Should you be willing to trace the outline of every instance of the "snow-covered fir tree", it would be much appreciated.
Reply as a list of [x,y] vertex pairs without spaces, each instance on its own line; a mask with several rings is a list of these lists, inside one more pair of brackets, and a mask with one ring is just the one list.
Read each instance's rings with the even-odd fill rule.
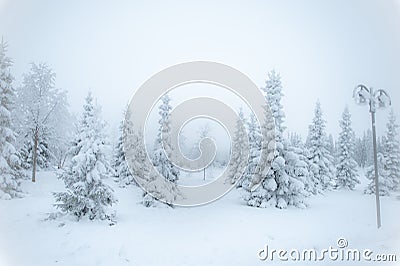
[[[173,107],[170,104],[171,99],[168,95],[164,95],[161,99],[162,103],[159,107],[159,116],[160,114],[159,125],[160,125],[154,147],[154,150],[152,160],[154,166],[157,170],[166,180],[174,184],[177,182],[180,173],[178,168],[169,160],[173,151],[171,145],[171,141],[170,137],[171,129],[170,113]],[[143,204],[147,207],[153,206],[156,204],[157,200],[153,198],[153,196],[145,192],[143,195]],[[164,198],[166,195],[158,195],[157,199]],[[174,189],[169,187],[165,189],[169,192]],[[149,173],[154,175],[149,168],[147,170]],[[170,200],[166,200],[167,202]]]
[[275,121],[275,136],[277,143],[283,138],[283,134],[286,128],[284,124],[285,115],[283,110],[283,106],[281,102],[283,95],[282,88],[281,75],[274,70],[273,70],[268,73],[268,77],[266,81],[266,86],[262,89],[265,94],[266,103],[267,102],[272,113],[272,115]]
[[[377,156],[378,162],[378,169],[379,191],[379,195],[384,196],[386,196],[390,195],[391,188],[393,188],[394,187],[393,180],[389,178],[389,174],[385,167],[386,165],[386,160],[383,154],[378,152]],[[367,167],[366,176],[366,178],[370,180],[370,182],[364,192],[367,194],[375,194],[376,189],[375,188],[375,172],[374,165]]]
[[65,192],[54,193],[56,200],[55,206],[65,212],[73,214],[79,219],[86,216],[90,219],[105,219],[112,220],[115,214],[109,209],[116,201],[111,188],[101,180],[110,176],[110,170],[111,170],[107,156],[109,150],[109,146],[104,131],[105,124],[100,117],[100,109],[94,105],[92,95],[89,93],[85,100],[83,114],[78,127],[78,130],[69,150],[70,160],[60,174],[59,178],[63,180],[67,191]]
[[238,187],[240,187],[249,192],[251,188],[251,182],[252,176],[256,173],[261,153],[261,134],[259,125],[258,121],[256,117],[253,113],[250,113],[250,117],[247,121],[247,125],[249,149],[249,156],[246,171],[243,177],[239,183],[238,182]]
[[357,169],[357,164],[354,158],[354,133],[351,124],[351,115],[347,107],[346,107],[342,115],[342,118],[339,123],[341,130],[338,141],[338,156],[336,168],[336,186],[339,188],[343,188],[354,189],[356,184],[361,183],[358,179]]
[[[389,195],[390,193],[399,189],[400,181],[400,144],[398,138],[398,126],[396,122],[396,118],[394,113],[392,109],[389,115],[388,121],[386,125],[386,135],[382,139],[382,144],[381,152],[378,153],[378,171],[379,185],[380,195]],[[366,177],[372,181],[364,192],[370,194],[375,193],[374,170],[373,165],[368,168]]]
[[171,145],[171,141],[170,137],[171,129],[170,113],[173,107],[170,104],[171,99],[168,95],[164,95],[161,99],[162,103],[159,107],[159,116],[160,114],[159,125],[160,125],[157,137],[155,143],[154,148],[153,161],[154,165],[162,176],[168,180],[168,181],[175,182],[178,180],[180,172],[178,168],[172,164],[173,163],[169,160],[173,151]]
[[386,168],[388,172],[389,178],[393,180],[393,186],[392,190],[398,190],[400,185],[400,147],[398,130],[399,126],[396,122],[396,117],[392,109],[389,115],[389,120],[386,126],[386,134],[385,141],[383,144],[383,150],[386,160]]
[[311,192],[315,194],[319,192],[332,186],[332,182],[334,175],[333,157],[332,156],[327,148],[328,146],[328,142],[325,130],[326,125],[324,124],[326,123],[322,116],[321,104],[317,102],[315,109],[314,117],[312,123],[309,127],[309,131],[306,145],[308,150],[308,158],[310,166],[310,174],[314,187]]
[[245,119],[242,108],[240,109],[238,114],[238,118],[236,122],[236,128],[235,133],[233,139],[233,143],[231,157],[229,163],[229,167],[230,171],[229,176],[229,182],[232,184],[238,182],[237,185],[239,188],[241,185],[241,179],[244,174],[247,167],[247,163],[246,152],[245,152],[248,148],[248,140],[246,132],[245,123]]
[[129,110],[126,110],[124,116],[125,120],[121,122],[119,129],[119,137],[115,147],[114,154],[114,158],[112,166],[113,166],[114,172],[115,181],[119,184],[120,187],[124,187],[133,184],[137,185],[133,177],[127,164],[124,149],[124,138],[129,134],[133,134],[133,126],[130,118],[130,114]]
[[260,186],[249,194],[246,198],[248,205],[258,207],[262,207],[273,206],[279,208],[285,208],[290,205],[300,207],[305,207],[305,198],[308,194],[305,190],[305,175],[307,170],[301,162],[298,155],[291,148],[288,140],[283,137],[285,127],[283,124],[285,115],[284,114],[283,107],[281,103],[282,93],[281,76],[272,70],[268,75],[268,79],[266,82],[266,87],[263,89],[266,94],[266,100],[272,113],[272,119],[266,111],[266,124],[262,126],[262,130],[267,130],[266,134],[271,134],[271,123],[275,128],[275,152],[274,157],[271,161],[271,167],[264,170],[261,174],[264,180]]
[[[142,133],[134,131],[132,134],[126,134],[126,142],[129,146],[125,154],[126,159],[132,169],[132,173],[138,181],[138,184],[145,190],[143,193],[142,204],[147,207],[153,207],[158,205],[158,199],[169,204],[174,201],[179,193],[176,187],[176,184],[168,181],[162,182],[158,179],[158,175],[151,162],[147,160],[147,154]],[[146,192],[147,190],[150,194]]]
[[[275,192],[277,188],[277,183],[274,176],[272,167],[266,167],[263,169],[256,169],[260,171],[255,171],[253,178],[263,180],[260,186],[251,192],[246,195],[245,199],[250,207],[251,206],[263,208],[276,205]],[[276,159],[275,138],[275,125],[274,120],[266,110],[264,114],[266,117],[265,121],[261,126],[261,135],[266,136],[268,141],[262,141],[261,151],[265,157],[266,161],[264,162],[260,162],[260,165],[265,165],[266,163],[270,163]]]
[[385,140],[383,143],[383,152],[385,159],[386,165],[385,163],[385,168],[388,174],[388,178],[393,181],[393,187],[389,188],[392,190],[398,190],[400,185],[400,147],[398,130],[399,126],[396,122],[396,117],[392,109],[388,119]]
[[14,89],[12,86],[13,78],[10,72],[10,69],[12,65],[12,61],[6,54],[7,48],[7,44],[2,40],[0,44],[0,199],[9,199],[21,196],[20,180],[23,176],[23,173],[20,169],[20,164],[14,144],[16,135],[13,128],[11,114],[15,95]]

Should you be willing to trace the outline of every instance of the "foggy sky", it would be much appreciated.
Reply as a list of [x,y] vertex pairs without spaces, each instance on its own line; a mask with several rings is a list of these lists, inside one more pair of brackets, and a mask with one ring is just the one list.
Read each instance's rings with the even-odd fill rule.
[[[209,60],[227,64],[245,73],[259,86],[264,86],[267,72],[274,68],[282,75],[285,95],[283,101],[288,129],[306,135],[311,121],[316,100],[320,100],[328,124],[326,129],[336,137],[339,130],[338,121],[346,103],[352,112],[354,128],[358,134],[370,126],[367,107],[356,106],[351,98],[353,88],[359,83],[378,88],[385,88],[391,96],[395,112],[400,120],[400,1],[381,0],[297,1],[88,1],[44,1],[0,0],[0,33],[9,44],[9,54],[14,60],[13,72],[18,86],[21,82],[21,74],[29,70],[29,62],[47,62],[57,74],[56,83],[57,87],[68,90],[69,100],[73,112],[79,113],[85,96],[90,89],[103,107],[104,116],[112,127],[118,124],[124,108],[134,91],[153,74],[171,65],[194,60]],[[380,111],[377,117],[379,127],[378,132],[382,134],[388,111]]]

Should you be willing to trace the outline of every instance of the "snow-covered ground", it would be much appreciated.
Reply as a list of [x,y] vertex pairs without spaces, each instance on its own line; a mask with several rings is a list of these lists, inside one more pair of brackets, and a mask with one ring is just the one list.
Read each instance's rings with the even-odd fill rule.
[[[110,226],[105,222],[84,220],[77,222],[71,217],[61,217],[55,220],[48,220],[49,213],[54,213],[52,191],[63,191],[63,185],[52,172],[40,172],[35,184],[28,181],[23,181],[23,189],[28,192],[26,197],[14,200],[0,201],[0,266],[34,266],[61,265],[70,266],[113,265],[164,265],[303,265],[312,263],[300,262],[260,261],[257,256],[258,251],[267,244],[270,249],[323,249],[336,246],[337,239],[343,236],[348,242],[348,248],[371,249],[374,253],[397,254],[397,263],[380,263],[384,265],[399,265],[400,255],[400,216],[399,211],[400,201],[395,194],[390,197],[382,197],[382,215],[383,227],[377,231],[375,221],[375,195],[365,195],[361,192],[366,185],[366,180],[354,191],[331,191],[309,199],[310,208],[304,209],[291,208],[284,210],[251,208],[243,204],[238,191],[233,191],[218,201],[205,206],[193,208],[170,208],[166,207],[146,208],[140,204],[141,194],[137,187],[119,188],[111,180],[107,181],[114,188],[119,201],[116,207],[118,224]],[[381,265],[373,262],[334,262],[327,259],[318,265]]]
[[179,178],[178,183],[179,185],[190,186],[195,186],[204,185],[210,183],[214,181],[222,174],[225,169],[221,167],[209,166],[208,168],[207,166],[205,173],[203,171],[195,172],[181,172]]

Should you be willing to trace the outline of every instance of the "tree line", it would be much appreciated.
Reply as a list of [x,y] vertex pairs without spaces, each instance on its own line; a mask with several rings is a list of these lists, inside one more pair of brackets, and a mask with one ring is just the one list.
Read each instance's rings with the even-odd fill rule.
[[[12,60],[7,55],[7,44],[2,40],[0,49],[0,197],[6,199],[23,196],[20,186],[21,179],[28,178],[35,182],[37,169],[58,167],[57,176],[65,183],[65,191],[54,193],[56,207],[79,218],[84,217],[113,220],[115,215],[110,207],[117,201],[112,188],[102,181],[111,176],[122,187],[137,185],[132,175],[143,177],[152,182],[154,178],[153,166],[172,184],[169,189],[174,190],[181,173],[168,159],[168,154],[173,152],[172,147],[164,148],[161,143],[169,143],[171,99],[168,95],[163,96],[159,108],[159,130],[151,157],[153,165],[146,165],[142,134],[133,131],[133,126],[129,122],[120,125],[120,135],[113,149],[105,132],[106,124],[101,117],[101,109],[94,101],[93,95],[89,93],[84,102],[81,115],[78,120],[69,112],[66,92],[55,87],[55,74],[48,65],[31,63],[29,72],[23,75],[22,86],[13,87],[14,78],[11,74]],[[303,208],[307,206],[307,198],[326,190],[343,188],[353,190],[359,182],[357,167],[367,167],[367,178],[372,180],[365,193],[374,193],[372,162],[372,135],[369,130],[357,138],[351,126],[351,115],[347,107],[343,110],[342,117],[338,124],[341,130],[336,143],[327,132],[321,104],[316,102],[314,116],[310,121],[308,136],[304,142],[298,134],[286,130],[281,77],[276,71],[270,71],[264,86],[260,88],[265,96],[265,102],[271,110],[272,117],[267,116],[264,124],[259,125],[253,113],[246,117],[240,109],[234,140],[236,147],[232,147],[232,154],[229,166],[232,170],[229,181],[245,192],[244,200],[248,206],[285,208],[292,206]],[[400,149],[397,124],[393,110],[389,117],[385,136],[379,138],[379,170],[381,195],[387,195],[399,188],[400,172]],[[129,169],[123,146],[124,136],[129,136],[129,145],[135,147],[129,157],[133,159],[133,169]],[[144,192],[142,203],[146,206],[153,206],[159,203],[151,194]],[[243,161],[241,153],[247,132],[249,153],[248,161]],[[269,167],[259,167],[259,154],[265,154]],[[275,136],[271,143],[262,142],[261,135]],[[263,180],[259,186],[255,186],[258,180]],[[237,168],[246,172],[238,174]],[[127,109],[124,116],[130,116]]]

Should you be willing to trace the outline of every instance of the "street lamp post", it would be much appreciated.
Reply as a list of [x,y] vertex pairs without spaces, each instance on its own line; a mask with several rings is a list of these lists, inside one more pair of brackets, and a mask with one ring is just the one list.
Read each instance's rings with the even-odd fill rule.
[[380,228],[381,226],[380,201],[379,194],[378,164],[377,161],[377,149],[376,136],[375,115],[376,109],[382,109],[387,107],[391,105],[391,101],[389,95],[385,91],[381,89],[374,91],[372,87],[368,88],[363,85],[359,85],[354,89],[353,96],[357,104],[361,105],[365,105],[369,104],[371,116],[372,124],[373,143],[374,161],[374,167],[375,179],[374,177],[375,185],[376,204],[377,218],[377,227]]

